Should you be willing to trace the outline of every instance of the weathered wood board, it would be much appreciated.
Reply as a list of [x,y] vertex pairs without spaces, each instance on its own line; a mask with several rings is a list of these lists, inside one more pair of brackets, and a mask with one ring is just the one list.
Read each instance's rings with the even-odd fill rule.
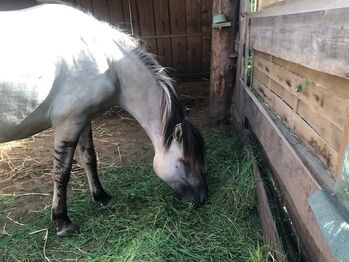
[[251,47],[256,50],[268,53],[280,58],[323,72],[335,75],[349,80],[349,54],[348,50],[349,42],[349,7],[342,8],[305,12],[284,15],[280,12],[278,15],[268,16],[251,16]]
[[258,138],[274,171],[276,179],[280,188],[281,196],[285,203],[288,212],[292,219],[292,222],[299,235],[302,246],[306,248],[307,256],[313,261],[335,261],[321,232],[307,199],[311,194],[320,189],[320,187],[297,154],[268,114],[265,109],[254,94],[246,87],[246,86],[243,90],[245,99],[245,116],[248,120],[253,132]]
[[169,72],[174,74],[179,77],[186,77],[190,76],[201,77],[209,75],[210,67],[212,8],[213,0],[103,0],[63,0],[74,5],[77,5],[90,12],[98,18],[104,21],[110,22],[114,26],[121,28],[141,39],[146,49],[157,56],[161,64],[168,68],[173,68]]
[[[349,85],[349,80],[339,80],[338,77],[319,72],[272,56],[268,54],[256,51],[254,57],[253,87],[280,116],[287,126],[295,132],[309,147],[315,154],[334,175],[339,173],[340,165],[340,161],[343,157],[342,153],[345,134],[349,117],[349,94],[347,94]],[[300,83],[305,88],[298,92],[297,87]],[[337,84],[335,88],[331,89],[333,82]]]

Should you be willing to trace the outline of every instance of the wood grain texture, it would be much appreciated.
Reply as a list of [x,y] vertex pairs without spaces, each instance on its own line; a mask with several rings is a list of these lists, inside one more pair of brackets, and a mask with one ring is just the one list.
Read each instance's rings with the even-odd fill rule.
[[[201,70],[202,41],[202,37],[187,37],[187,45],[188,67],[188,73],[200,73],[202,69]],[[202,28],[201,23],[201,0],[186,0],[186,20],[187,28],[186,30],[188,34],[193,33],[201,32]]]
[[[140,36],[154,36],[156,35],[155,24],[154,9],[152,0],[142,0],[141,2],[137,1],[138,7],[139,24],[140,30]],[[152,39],[146,39],[145,42],[145,47],[148,52],[152,53],[157,55],[157,45],[156,40]]]
[[[305,69],[301,66],[281,59],[272,57],[260,52],[255,52],[254,62],[256,78],[266,86],[290,107],[326,141],[326,143],[338,153],[341,147],[345,128],[349,113],[349,102],[348,98],[345,94],[349,81],[342,78],[340,82],[336,77],[309,69]],[[310,85],[306,87],[301,92],[297,92],[295,86],[298,84],[304,84],[305,81],[309,81]],[[326,78],[337,80],[338,85],[331,90],[329,84],[332,82],[320,80]],[[333,162],[332,171],[336,169],[336,165]],[[321,86],[325,84],[326,88]],[[298,75],[300,72],[302,76]]]
[[[170,15],[169,4],[169,0],[154,0],[154,8],[155,22],[156,36],[165,36],[171,34],[170,27],[170,20],[169,13]],[[172,50],[171,41],[170,37],[166,37],[168,38],[157,39],[158,54],[160,59],[160,63],[164,66],[169,67],[173,67],[172,60]]]
[[331,147],[326,140],[325,140],[300,116],[296,113],[285,103],[275,94],[270,90],[261,82],[254,75],[253,86],[254,90],[263,98],[266,103],[270,105],[273,110],[279,115],[281,119],[290,129],[294,131],[296,135],[302,139],[310,148],[321,161],[334,173],[335,173],[338,156],[338,152]]
[[273,4],[284,1],[285,0],[258,0],[258,4],[257,9],[259,11],[264,9],[267,8]]
[[77,4],[84,9],[89,11],[99,19],[110,22],[114,26],[124,29],[127,33],[131,33],[140,39],[146,50],[158,56],[159,63],[165,67],[174,68],[170,72],[178,77],[182,76],[186,78],[191,75],[195,77],[207,76],[210,70],[211,48],[212,0],[76,0]]
[[267,244],[271,247],[274,252],[274,256],[278,262],[286,262],[286,257],[284,247],[277,230],[276,225],[272,213],[267,194],[265,188],[258,166],[256,159],[253,153],[252,146],[247,138],[246,145],[247,149],[252,157],[252,162],[253,172],[256,182],[257,207],[265,239]]
[[347,51],[349,43],[349,8],[343,8],[339,9],[332,9],[324,11],[316,11],[305,13],[292,14],[267,17],[252,17],[251,30],[251,48],[271,54],[277,57],[285,59],[319,71],[339,76],[343,78],[349,79],[349,52]]
[[268,1],[272,0],[267,0],[269,3],[267,6],[263,0],[259,0],[258,6],[263,6],[262,10],[258,7],[258,12],[249,14],[250,17],[258,17],[273,16],[293,14],[302,13],[308,12],[319,11],[349,7],[349,2],[346,0],[330,0],[332,1],[324,0],[307,0],[306,3],[302,1],[293,0],[289,0],[277,1],[275,4]]
[[76,3],[79,6],[85,10],[86,10],[92,13],[92,11],[91,0],[77,0]]
[[107,0],[108,4],[110,20],[110,23],[115,26],[124,29],[124,13],[122,4],[122,0]]
[[[210,85],[209,114],[212,122],[216,124],[227,121],[231,104],[232,92],[235,79],[236,69],[233,64],[237,63],[230,58],[234,44],[233,37],[236,33],[231,30],[231,26],[230,28],[214,29],[212,31],[211,60]],[[213,15],[219,13],[219,6],[221,3],[221,11],[235,24],[238,16],[237,5],[228,0],[221,0],[223,1],[214,0],[212,9]]]
[[99,19],[103,21],[109,22],[109,16],[108,9],[107,0],[91,0],[91,4],[94,16],[95,16]]
[[201,7],[201,21],[202,27],[201,31],[202,31],[204,35],[202,37],[202,46],[201,50],[202,52],[201,57],[202,61],[201,62],[202,72],[208,72],[210,71],[211,51],[211,35],[212,13],[212,0],[202,0]]
[[308,258],[312,261],[335,261],[322,235],[313,213],[307,201],[309,195],[321,188],[314,179],[297,154],[270,117],[253,93],[245,86],[243,91],[247,94],[245,102],[245,115],[248,119],[251,127],[254,133],[258,138],[266,153],[266,155],[273,169],[282,197],[285,202],[287,210],[291,217],[294,227],[299,235],[302,246],[307,250]]
[[[170,1],[170,29],[172,34],[186,34],[186,0],[177,0],[175,1]],[[182,73],[187,72],[188,68],[187,44],[187,37],[182,37],[180,38],[175,38],[171,39],[172,51],[172,57],[173,65],[177,73]]]
[[[138,7],[137,5],[137,1],[135,0],[129,0],[130,2],[130,9],[132,16],[132,20],[133,32],[136,36],[140,36],[139,13]],[[139,10],[142,11],[142,9]]]

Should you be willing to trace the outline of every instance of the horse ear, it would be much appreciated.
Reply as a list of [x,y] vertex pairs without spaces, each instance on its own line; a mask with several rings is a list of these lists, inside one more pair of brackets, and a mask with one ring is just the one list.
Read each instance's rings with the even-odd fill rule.
[[182,128],[182,124],[180,123],[176,125],[174,131],[173,135],[175,139],[179,142],[182,138],[183,133]]

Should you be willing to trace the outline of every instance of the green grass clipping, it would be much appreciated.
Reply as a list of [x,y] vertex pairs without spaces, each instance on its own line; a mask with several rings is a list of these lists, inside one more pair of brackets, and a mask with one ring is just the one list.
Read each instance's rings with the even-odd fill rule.
[[[205,136],[207,165],[207,178],[209,186],[209,201],[201,208],[182,204],[168,187],[155,176],[151,163],[134,166],[117,166],[101,172],[101,180],[108,192],[114,196],[114,205],[109,209],[104,209],[92,202],[86,185],[86,190],[75,194],[69,199],[68,210],[70,216],[81,228],[80,233],[72,237],[62,238],[56,236],[55,229],[50,220],[50,207],[38,213],[28,215],[23,225],[16,225],[4,232],[0,233],[0,260],[5,261],[200,261],[269,261],[271,254],[264,242],[256,206],[255,183],[252,172],[250,158],[237,138],[229,131],[220,129],[207,131]],[[1,198],[2,205],[6,208],[11,207],[11,199]],[[5,222],[7,216],[2,216],[0,221]]]

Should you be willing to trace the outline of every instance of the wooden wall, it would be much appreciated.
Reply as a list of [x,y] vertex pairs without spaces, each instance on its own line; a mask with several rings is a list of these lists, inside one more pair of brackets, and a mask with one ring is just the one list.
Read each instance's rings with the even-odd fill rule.
[[[338,217],[346,216],[349,196],[348,169],[344,169],[349,153],[349,30],[349,0],[261,0],[257,1],[258,12],[250,14],[249,0],[240,0],[240,31],[237,41],[236,50],[239,54],[236,86],[232,101],[233,119],[238,130],[244,130],[246,122],[258,139],[270,164],[281,198],[307,256],[310,261],[344,261],[340,250],[336,248],[327,236],[326,225],[322,222],[333,223],[330,219],[320,222],[318,213],[309,202],[310,197],[319,192],[323,192],[330,199]],[[254,53],[250,83],[248,77],[250,48]],[[344,188],[345,196],[340,196],[337,186]]]
[[[256,51],[254,59],[253,88],[276,112],[290,129],[300,138],[304,141],[307,145],[323,163],[325,166],[331,170],[333,175],[337,176],[341,169],[341,162],[347,141],[346,135],[349,131],[349,80],[310,69],[302,66],[268,54]],[[304,90],[297,92],[297,86],[302,85]]]
[[78,5],[92,13],[99,18],[108,22],[129,32],[133,31],[135,35],[142,39],[147,50],[152,53],[158,55],[161,65],[175,69],[174,74],[198,76],[209,74],[210,66],[211,36],[212,0],[64,0],[67,2]]
[[[349,36],[349,7],[339,5],[332,4],[322,5],[323,10],[318,10],[322,4],[315,1],[307,1],[307,8],[314,7],[312,11],[305,13],[298,1],[284,6],[280,5],[262,8],[261,12],[251,19],[251,47],[256,50],[254,60],[253,87],[276,112],[291,130],[303,140],[306,144],[332,173],[335,178],[340,173],[349,131],[349,54],[348,50]],[[283,12],[284,16],[274,16],[273,12]],[[297,87],[304,89],[297,91]]]

